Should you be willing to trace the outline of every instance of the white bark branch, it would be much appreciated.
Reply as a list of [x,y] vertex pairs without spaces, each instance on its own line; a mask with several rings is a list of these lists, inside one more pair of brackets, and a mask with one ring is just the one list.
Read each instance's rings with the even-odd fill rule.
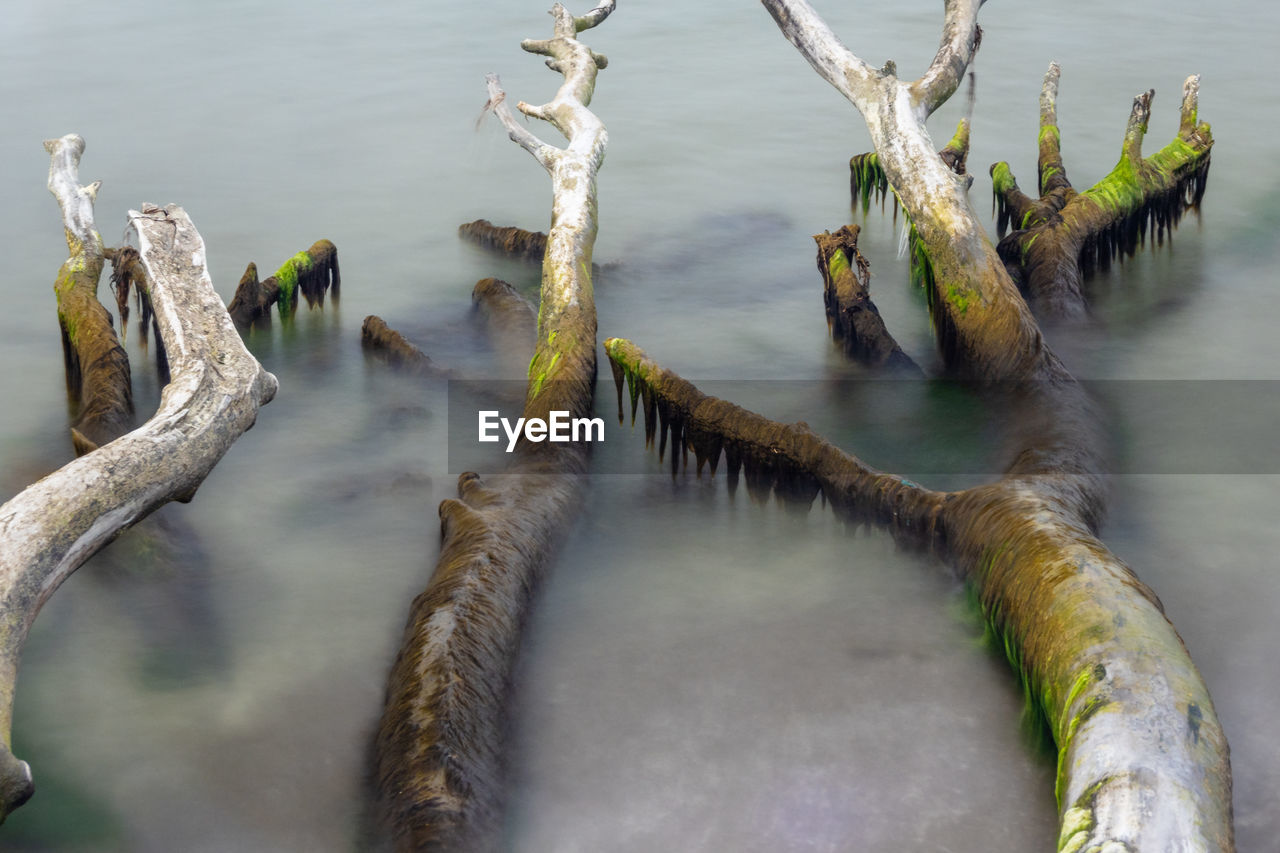
[[[459,480],[459,499],[441,503],[442,551],[428,587],[414,602],[403,642],[389,678],[386,705],[377,737],[374,776],[380,791],[380,810],[397,850],[487,850],[496,846],[508,685],[524,618],[542,571],[580,509],[589,449],[587,443],[522,443],[512,472],[483,485],[475,474],[464,474]],[[529,364],[524,416],[546,418],[553,409],[584,417],[591,411],[595,376],[596,322],[591,280],[592,254],[597,228],[596,176],[608,139],[603,123],[587,108],[601,60],[574,37],[581,24],[557,4],[554,38],[521,45],[552,57],[550,64],[566,77],[553,101],[538,108],[520,104],[522,112],[547,119],[567,136],[567,147],[542,149],[519,133],[511,136],[549,168],[553,188],[552,220],[546,242],[535,354]],[[598,23],[614,8],[610,0],[588,14],[587,23]]]
[[581,32],[599,25],[613,12],[616,6],[615,0],[602,0],[597,6],[582,16],[574,18],[574,25],[577,32]]
[[101,181],[96,181],[86,187],[79,185],[78,169],[80,158],[85,148],[84,139],[77,134],[69,134],[57,139],[46,140],[43,145],[51,157],[47,187],[58,201],[62,211],[69,249],[73,255],[80,252],[101,257],[103,249],[101,240],[95,228],[93,206]]
[[973,57],[977,34],[977,16],[979,8],[984,0],[946,0],[943,32],[940,47],[930,67],[920,79],[911,84],[915,99],[925,111],[926,115],[931,114],[952,95],[963,78],[965,71]]
[[[502,89],[500,79],[495,73],[486,74],[486,81],[489,98],[487,107],[493,111],[508,132],[509,138],[527,151],[545,168],[549,170],[557,151],[555,147],[543,141],[521,124],[516,118],[506,101],[505,93]],[[524,112],[524,103],[519,105]]]
[[830,83],[850,100],[857,109],[865,115],[874,98],[879,74],[846,47],[806,0],[762,0],[763,4],[773,17],[783,34],[799,51],[821,77]]
[[[142,212],[130,211],[130,224],[139,237],[141,262],[149,276],[149,294],[169,361],[171,381],[163,390],[159,410],[146,424],[45,477],[0,507],[0,741],[0,820],[31,794],[30,772],[9,750],[14,683],[26,634],[44,602],[73,571],[128,527],[167,501],[188,499],[235,440],[254,424],[259,407],[272,400],[278,383],[245,349],[212,285],[206,265],[204,242],[183,210],[172,205],[164,209],[145,205]],[[77,137],[63,137],[64,154],[54,156],[59,188],[75,184],[75,160],[84,142]],[[74,237],[82,242],[92,230],[91,194],[81,190],[76,214],[66,217],[80,231]]]

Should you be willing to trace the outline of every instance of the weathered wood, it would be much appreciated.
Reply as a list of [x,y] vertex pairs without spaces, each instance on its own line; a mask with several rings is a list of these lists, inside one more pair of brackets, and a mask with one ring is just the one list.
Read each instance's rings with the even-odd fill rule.
[[829,230],[814,236],[817,247],[817,264],[824,281],[824,299],[829,326],[833,339],[841,345],[847,356],[869,366],[886,368],[921,375],[920,369],[901,348],[888,330],[869,293],[870,270],[869,263],[857,249],[858,225],[840,227],[833,235]]
[[60,267],[55,284],[68,394],[78,409],[70,431],[76,455],[83,455],[126,432],[133,423],[133,406],[130,369],[127,355],[118,340],[109,312],[97,299],[97,289],[104,262],[104,247],[94,224],[93,205],[100,182],[81,186],[78,177],[79,161],[86,145],[79,135],[72,134],[43,143],[50,156],[48,187],[60,206],[70,256]]
[[485,278],[476,283],[472,295],[473,305],[485,318],[489,340],[497,353],[501,378],[514,378],[524,376],[537,338],[537,310],[508,283],[495,278]]
[[412,375],[430,378],[448,378],[451,374],[449,370],[435,364],[429,357],[397,331],[389,327],[382,318],[375,315],[368,315],[362,325],[361,339],[364,349],[386,362]]
[[0,704],[0,819],[28,797],[32,790],[29,769],[9,752],[14,684],[26,634],[42,605],[71,573],[126,528],[169,500],[188,500],[233,442],[255,422],[258,409],[273,398],[278,382],[247,352],[209,278],[203,241],[182,208],[146,206],[129,214],[130,227],[136,232],[157,323],[168,354],[172,377],[162,392],[159,409],[145,424],[36,482],[0,508]]
[[[1153,90],[1136,96],[1126,129],[1119,162],[1108,175],[1086,191],[1077,193],[1068,180],[1062,158],[1055,106],[1061,69],[1052,63],[1044,79],[1041,97],[1038,170],[1039,198],[1035,200],[1022,193],[1006,161],[990,167],[998,210],[999,254],[1022,283],[1039,316],[1056,320],[1078,320],[1086,315],[1083,278],[1095,268],[1106,268],[1120,254],[1131,254],[1150,237],[1153,245],[1163,242],[1186,211],[1198,205],[1205,189],[1213,139],[1209,125],[1198,120],[1198,76],[1189,77],[1184,84],[1180,128],[1173,141],[1149,157],[1142,157],[1142,141],[1147,129]],[[1005,237],[1004,230],[1010,223],[1016,228]]]
[[[1002,482],[967,492],[947,504],[947,553],[974,586],[988,618],[1002,637],[1031,698],[1044,710],[1059,748],[1060,849],[1073,852],[1098,849],[1223,851],[1233,849],[1228,747],[1200,676],[1150,590],[1094,537],[1105,495],[1097,427],[1088,398],[1050,348],[966,198],[967,180],[955,174],[934,151],[923,122],[956,88],[977,42],[978,0],[947,0],[942,47],[926,74],[914,83],[899,82],[892,62],[876,72],[847,50],[804,0],[763,0],[784,34],[824,78],[845,95],[864,116],[883,172],[911,222],[912,251],[926,285],[940,349],[948,366],[960,375],[1028,385],[1025,396],[1042,415]],[[1136,107],[1121,164],[1134,169],[1148,101]],[[1201,127],[1184,113],[1183,129]]]
[[[513,470],[483,486],[473,473],[459,479],[459,498],[441,503],[443,548],[428,587],[413,603],[400,651],[389,676],[385,709],[375,742],[374,777],[380,794],[379,811],[400,850],[488,850],[496,844],[501,800],[501,763],[510,677],[527,608],[542,573],[579,508],[589,448],[583,443],[521,443]],[[595,179],[608,140],[603,124],[588,108],[598,71],[606,61],[577,40],[577,33],[601,22],[614,10],[614,0],[604,0],[585,16],[574,18],[561,4],[554,5],[554,38],[522,42],[524,50],[549,56],[548,65],[565,77],[554,99],[543,106],[517,105],[523,114],[548,121],[569,141],[563,150],[542,142],[516,119],[494,74],[488,77],[489,104],[514,140],[548,170],[553,184],[552,221],[544,257],[537,337],[522,415],[546,419],[553,409],[584,417],[591,411],[595,371],[596,325],[590,261],[597,229]]]
[[283,263],[276,272],[260,283],[256,266],[252,261],[247,268],[228,307],[228,312],[237,326],[246,327],[260,322],[269,324],[271,307],[276,306],[282,318],[291,316],[296,310],[300,292],[310,307],[323,306],[325,295],[328,291],[336,304],[340,294],[340,273],[336,248],[332,242],[322,239],[314,243],[309,249],[297,253]]
[[485,219],[481,219],[459,226],[459,236],[483,248],[509,256],[526,260],[541,262],[545,253],[547,235],[541,232],[531,232],[517,227],[505,226],[497,226]]

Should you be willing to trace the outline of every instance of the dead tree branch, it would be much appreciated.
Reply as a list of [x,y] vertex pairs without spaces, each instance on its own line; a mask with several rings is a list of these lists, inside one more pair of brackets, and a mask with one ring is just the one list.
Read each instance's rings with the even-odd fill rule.
[[132,424],[133,410],[131,376],[128,358],[117,338],[110,315],[97,298],[97,289],[104,262],[104,247],[94,225],[93,207],[100,181],[83,187],[79,182],[78,165],[86,143],[80,136],[72,134],[43,143],[50,156],[48,187],[60,205],[70,256],[60,269],[55,283],[69,397],[79,406],[71,430],[76,455],[83,455],[126,432]]
[[[380,795],[380,814],[401,850],[448,849],[484,850],[496,843],[496,824],[501,805],[500,767],[510,675],[527,607],[540,576],[581,503],[581,475],[587,465],[587,444],[521,443],[514,469],[484,486],[473,473],[459,478],[459,498],[441,503],[442,550],[428,587],[413,603],[400,651],[388,680],[386,705],[375,743],[374,776]],[[552,219],[544,259],[536,346],[530,368],[523,416],[546,419],[554,409],[585,417],[591,410],[595,372],[596,318],[592,295],[591,260],[597,226],[595,179],[608,140],[603,123],[588,109],[597,73],[606,61],[576,39],[577,32],[601,23],[614,8],[614,0],[606,0],[580,19],[556,3],[553,39],[523,42],[523,49],[548,56],[548,65],[565,77],[553,101],[541,106],[518,105],[521,113],[548,121],[568,138],[563,150],[543,142],[517,122],[494,75],[488,78],[489,102],[511,136],[550,172],[553,189]]]
[[[1200,676],[1156,598],[1093,534],[1104,496],[1089,400],[1050,348],[964,195],[967,182],[953,173],[935,152],[923,120],[955,87],[962,73],[966,32],[976,37],[976,2],[947,1],[943,46],[928,73],[914,84],[900,83],[891,64],[876,73],[842,46],[804,0],[763,0],[782,30],[816,70],[852,101],[865,118],[884,174],[911,222],[914,255],[925,281],[940,348],[951,369],[989,381],[1031,383],[1042,410],[1051,412],[1001,482],[965,492],[947,503],[945,527],[946,554],[971,582],[993,627],[1000,633],[1029,695],[1044,712],[1059,748],[1060,849],[1075,852],[1103,848],[1229,850],[1233,847],[1230,764],[1225,739]],[[1145,105],[1138,105],[1122,164],[1135,171]],[[1184,115],[1183,128],[1202,127]]]
[[[128,214],[131,228],[136,232],[148,290],[172,371],[157,411],[144,425],[76,460],[34,484],[0,507],[0,613],[6,614],[0,632],[0,819],[32,794],[31,773],[9,750],[14,688],[22,648],[29,629],[42,605],[71,573],[124,530],[167,501],[187,501],[234,441],[253,425],[259,408],[273,398],[278,382],[246,351],[209,279],[203,241],[182,208],[145,206]],[[75,219],[92,231],[92,206],[86,202]]]

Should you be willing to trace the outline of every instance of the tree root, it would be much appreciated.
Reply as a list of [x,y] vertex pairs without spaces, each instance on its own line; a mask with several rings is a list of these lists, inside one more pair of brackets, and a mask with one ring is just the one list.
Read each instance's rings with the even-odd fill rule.
[[[693,385],[655,364],[628,340],[610,339],[605,344],[618,386],[620,411],[624,379],[635,407],[642,398],[647,442],[661,429],[660,451],[670,434],[673,471],[689,449],[714,474],[723,453],[731,483],[740,467],[757,496],[777,495],[809,505],[820,491],[841,519],[884,527],[901,544],[924,548],[951,565],[971,584],[1024,689],[1028,705],[1047,725],[1058,750],[1057,792],[1063,811],[1063,850],[1093,849],[1109,840],[1152,838],[1160,850],[1165,838],[1207,838],[1210,850],[1230,850],[1230,776],[1227,743],[1202,680],[1155,594],[1094,536],[1091,523],[1080,516],[1080,478],[1066,474],[1010,475],[996,483],[953,493],[935,492],[900,477],[876,471],[818,437],[804,423],[782,424],[701,393]],[[1145,813],[1158,798],[1162,812],[1160,821]],[[1216,818],[1196,827],[1197,814]]]
[[829,326],[833,339],[842,344],[845,355],[870,367],[886,367],[892,370],[922,375],[922,371],[902,349],[890,333],[870,296],[870,265],[857,249],[859,225],[843,226],[834,234],[828,231],[813,236],[817,246],[817,264],[824,281],[824,299]]
[[485,278],[476,283],[472,296],[474,309],[485,317],[489,341],[498,354],[500,374],[505,378],[523,377],[527,370],[530,357],[534,350],[537,338],[537,309],[508,283],[495,278]]
[[314,243],[310,248],[291,257],[271,276],[259,283],[256,264],[250,262],[227,309],[238,328],[244,328],[263,323],[269,323],[271,306],[276,306],[282,319],[293,315],[297,307],[297,297],[300,292],[310,307],[323,306],[326,292],[330,292],[334,303],[338,301],[340,290],[340,275],[336,247],[330,241],[322,239]]
[[450,370],[436,365],[429,357],[397,331],[393,330],[377,315],[368,315],[362,325],[361,340],[364,349],[387,363],[411,375],[427,378],[449,378],[453,375]]
[[[1002,259],[1022,284],[1039,316],[1069,320],[1083,317],[1087,308],[1081,280],[1095,269],[1106,269],[1120,255],[1131,255],[1144,244],[1150,231],[1152,246],[1161,244],[1187,210],[1197,208],[1205,190],[1213,141],[1209,124],[1197,121],[1199,76],[1189,77],[1184,85],[1180,129],[1174,141],[1144,160],[1140,150],[1147,127],[1153,90],[1136,96],[1126,132],[1120,161],[1111,173],[1085,192],[1078,192],[1070,185],[1062,159],[1056,113],[1059,67],[1051,63],[1042,88],[1038,167],[1039,199],[1033,199],[1022,193],[1006,162],[995,163],[991,168],[999,234],[1003,237],[998,247]],[[1005,234],[1011,223],[1016,230]]]

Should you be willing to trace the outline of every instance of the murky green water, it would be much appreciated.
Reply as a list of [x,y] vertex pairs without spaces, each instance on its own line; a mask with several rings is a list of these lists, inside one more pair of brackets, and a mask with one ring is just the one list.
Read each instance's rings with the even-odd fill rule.
[[[557,80],[517,45],[550,25],[540,4],[301,3],[19,2],[9,4],[0,36],[0,252],[6,263],[0,333],[0,491],[6,496],[67,460],[66,410],[51,283],[65,252],[41,139],[73,131],[88,139],[81,178],[102,179],[97,222],[108,243],[118,242],[127,207],[179,201],[203,233],[217,288],[228,299],[247,261],[268,270],[322,236],[340,247],[343,302],[249,341],[282,390],[188,505],[166,509],[167,535],[141,529],[86,566],[48,603],[31,634],[19,683],[13,746],[35,771],[39,793],[0,830],[0,848],[19,850],[350,850],[363,792],[363,759],[409,600],[425,583],[438,546],[434,506],[454,489],[445,459],[445,397],[364,362],[357,334],[364,315],[377,312],[446,364],[484,367],[489,357],[468,312],[470,285],[489,274],[532,285],[537,273],[458,244],[455,226],[475,218],[545,228],[550,203],[546,176],[489,121],[476,132],[485,72],[499,71],[512,98],[549,99]],[[941,566],[896,551],[881,534],[847,531],[820,508],[802,517],[726,494],[723,482],[660,476],[637,438],[601,450],[653,475],[596,477],[588,506],[540,597],[520,674],[507,837],[513,851],[825,850],[1018,851],[1051,848],[1056,836],[1050,765],[1020,735],[1021,696],[1005,664],[982,646],[962,589]],[[628,336],[689,378],[812,380],[849,375],[827,341],[810,235],[849,220],[846,158],[868,146],[860,118],[795,55],[757,4],[622,3],[588,43],[610,57],[594,103],[612,138],[600,182],[599,262],[620,262],[597,289],[601,336]],[[984,7],[972,167],[975,207],[987,209],[986,164],[1006,158],[1027,186],[1033,181],[1039,79],[1051,58],[1063,64],[1060,115],[1069,172],[1078,186],[1090,183],[1113,165],[1132,94],[1157,89],[1149,151],[1173,135],[1181,79],[1202,71],[1202,111],[1218,139],[1203,218],[1184,221],[1170,249],[1143,255],[1095,281],[1096,326],[1053,343],[1080,376],[1092,378],[1278,378],[1272,274],[1277,201],[1273,6],[1231,3],[1051,4],[1000,2]],[[1276,474],[1120,477],[1105,538],[1159,593],[1206,678],[1232,744],[1240,850],[1267,850],[1280,830],[1280,748],[1270,734],[1280,692],[1272,651],[1280,641]],[[820,4],[852,49],[877,66],[891,56],[904,75],[923,68],[937,44],[937,4]],[[863,234],[878,303],[904,347],[927,363],[933,350],[922,298],[909,290],[892,221],[873,212]],[[773,411],[855,441],[857,412]],[[130,333],[140,408],[159,393]],[[935,119],[942,139],[963,107],[954,103]]]

